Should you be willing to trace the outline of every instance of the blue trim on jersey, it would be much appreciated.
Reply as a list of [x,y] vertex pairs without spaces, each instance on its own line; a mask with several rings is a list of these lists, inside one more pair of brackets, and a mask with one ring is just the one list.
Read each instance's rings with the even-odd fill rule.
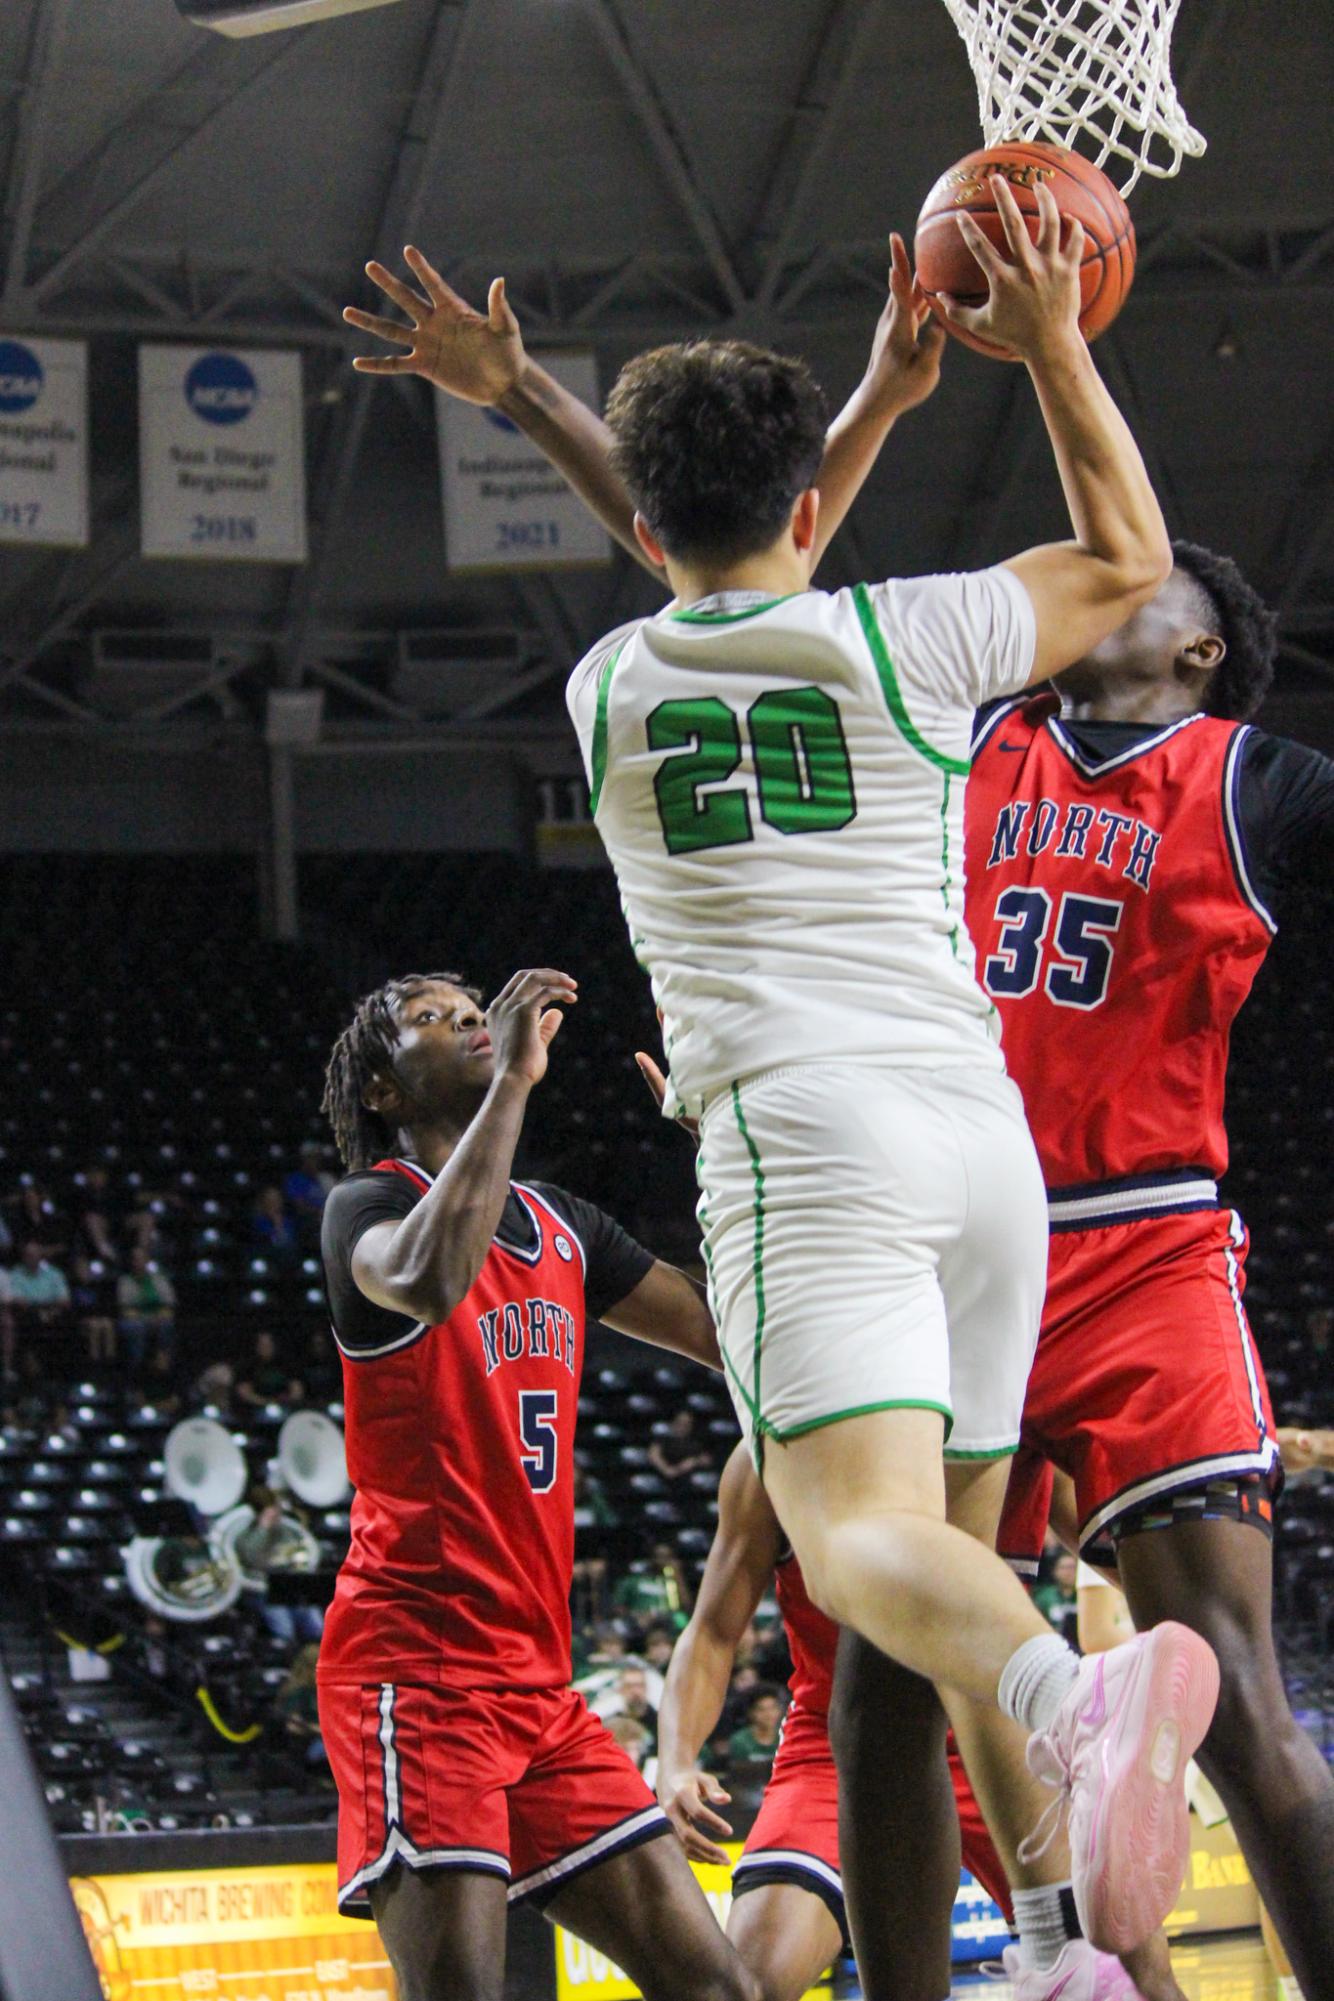
[[972,739],[972,754],[974,758],[987,742],[1001,721],[1011,717],[1025,706],[1029,696],[1023,695],[998,702],[975,730]]
[[1252,881],[1246,851],[1240,807],[1240,779],[1245,740],[1251,734],[1250,725],[1241,725],[1232,737],[1225,760],[1222,791],[1223,817],[1226,842],[1238,886],[1245,900],[1273,935],[1277,934],[1278,924],[1259,896]]
[[1048,1201],[1077,1200],[1113,1193],[1130,1193],[1171,1187],[1183,1183],[1214,1179],[1207,1168],[1192,1165],[1143,1174],[1097,1181],[1051,1187],[1046,1190]]
[[1151,736],[1123,751],[1101,760],[1089,761],[1064,728],[1059,718],[1051,718],[1048,725],[1054,740],[1070,760],[1084,776],[1096,778],[1121,767],[1157,748],[1180,731],[1208,719],[1203,712],[1196,712],[1165,727]]

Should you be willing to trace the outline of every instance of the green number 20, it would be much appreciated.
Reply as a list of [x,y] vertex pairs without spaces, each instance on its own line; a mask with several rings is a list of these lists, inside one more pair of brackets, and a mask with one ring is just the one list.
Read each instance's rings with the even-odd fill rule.
[[[764,821],[784,835],[833,831],[848,825],[856,811],[853,777],[838,707],[828,695],[814,686],[763,693],[750,708],[745,721],[752,747],[760,810]],[[734,774],[742,758],[741,724],[735,712],[717,696],[664,701],[647,719],[648,747],[669,753],[655,775],[655,791],[666,847],[672,855],[749,842],[754,838],[749,797],[744,789],[701,791],[704,786],[719,786]]]

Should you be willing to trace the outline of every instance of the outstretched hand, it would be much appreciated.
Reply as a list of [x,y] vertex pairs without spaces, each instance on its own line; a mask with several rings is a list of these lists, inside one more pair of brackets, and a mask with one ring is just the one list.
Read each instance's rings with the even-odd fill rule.
[[732,1834],[732,1827],[713,1807],[730,1803],[730,1796],[712,1774],[696,1768],[667,1779],[659,1778],[659,1800],[689,1858],[700,1863],[728,1867],[731,1859],[710,1835],[729,1840]]
[[528,969],[515,973],[486,1010],[486,1026],[493,1046],[495,1074],[514,1076],[533,1086],[546,1074],[549,1047],[562,1023],[561,1006],[578,1002],[577,984],[573,978],[553,968]]
[[[637,1051],[635,1055],[635,1061],[660,1111],[664,1106],[667,1088],[667,1079],[660,1067],[653,1058],[643,1051]],[[676,1121],[691,1137],[698,1146],[699,1140],[699,1124],[697,1119],[683,1116]]]
[[1076,218],[1062,217],[1048,184],[1038,181],[1035,190],[1039,221],[1036,240],[1031,237],[1012,190],[1002,175],[992,174],[989,182],[1004,231],[1008,255],[993,244],[970,214],[961,211],[956,218],[965,241],[988,282],[988,298],[984,305],[970,309],[948,294],[937,295],[949,322],[1029,360],[1054,340],[1064,340],[1077,331],[1081,300],[1080,273],[1084,240],[1083,227]]
[[353,367],[363,374],[416,374],[465,402],[493,406],[520,380],[526,360],[519,324],[506,298],[504,278],[494,278],[489,289],[486,315],[476,311],[457,295],[416,246],[408,245],[403,256],[422,288],[419,292],[377,260],[364,267],[375,285],[407,315],[410,325],[355,307],[344,307],[343,316],[348,323],[377,338],[407,348],[409,352],[354,357]]
[[896,231],[890,236],[889,296],[876,327],[865,383],[878,398],[891,405],[896,414],[917,406],[933,393],[939,380],[945,333],[933,316],[925,295],[915,280],[904,238]]

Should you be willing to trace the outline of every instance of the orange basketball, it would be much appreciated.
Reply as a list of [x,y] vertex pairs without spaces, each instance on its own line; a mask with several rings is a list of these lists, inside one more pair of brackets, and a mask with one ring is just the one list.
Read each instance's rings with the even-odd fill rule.
[[993,242],[1005,249],[1005,235],[987,177],[997,171],[1006,178],[1035,238],[1037,233],[1036,185],[1046,181],[1062,214],[1079,219],[1084,231],[1079,327],[1090,342],[1113,322],[1133,281],[1136,254],[1134,228],[1124,200],[1107,176],[1087,159],[1072,151],[1042,142],[1013,142],[971,152],[938,179],[919,214],[914,248],[917,276],[935,311],[954,336],[980,352],[1013,361],[1011,352],[948,323],[936,301],[943,292],[971,307],[985,303],[987,283],[954,218],[962,211],[970,214]]

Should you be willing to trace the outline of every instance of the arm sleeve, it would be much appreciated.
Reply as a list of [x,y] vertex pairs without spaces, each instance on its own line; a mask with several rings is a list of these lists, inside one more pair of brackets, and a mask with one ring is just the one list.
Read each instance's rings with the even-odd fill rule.
[[612,1308],[638,1286],[656,1261],[621,1225],[595,1205],[554,1186],[534,1183],[542,1197],[566,1220],[583,1247],[586,1260],[585,1295],[588,1311],[595,1319]]
[[321,1244],[328,1301],[336,1339],[344,1352],[375,1351],[412,1324],[408,1316],[398,1315],[373,1303],[360,1292],[352,1273],[352,1255],[362,1235],[376,1223],[401,1220],[415,1207],[420,1195],[402,1176],[394,1173],[353,1174],[335,1185],[325,1205],[322,1219]]
[[870,593],[882,624],[894,667],[910,709],[925,703],[924,717],[933,709],[973,709],[1025,686],[1031,674],[1036,650],[1036,621],[1031,599],[1023,584],[1009,569],[999,566],[982,571],[944,574],[888,582]]
[[1334,858],[1334,760],[1307,746],[1250,729],[1242,748],[1238,807],[1246,860],[1254,887],[1266,907],[1282,902],[1286,891],[1302,882],[1328,881],[1329,864]]

